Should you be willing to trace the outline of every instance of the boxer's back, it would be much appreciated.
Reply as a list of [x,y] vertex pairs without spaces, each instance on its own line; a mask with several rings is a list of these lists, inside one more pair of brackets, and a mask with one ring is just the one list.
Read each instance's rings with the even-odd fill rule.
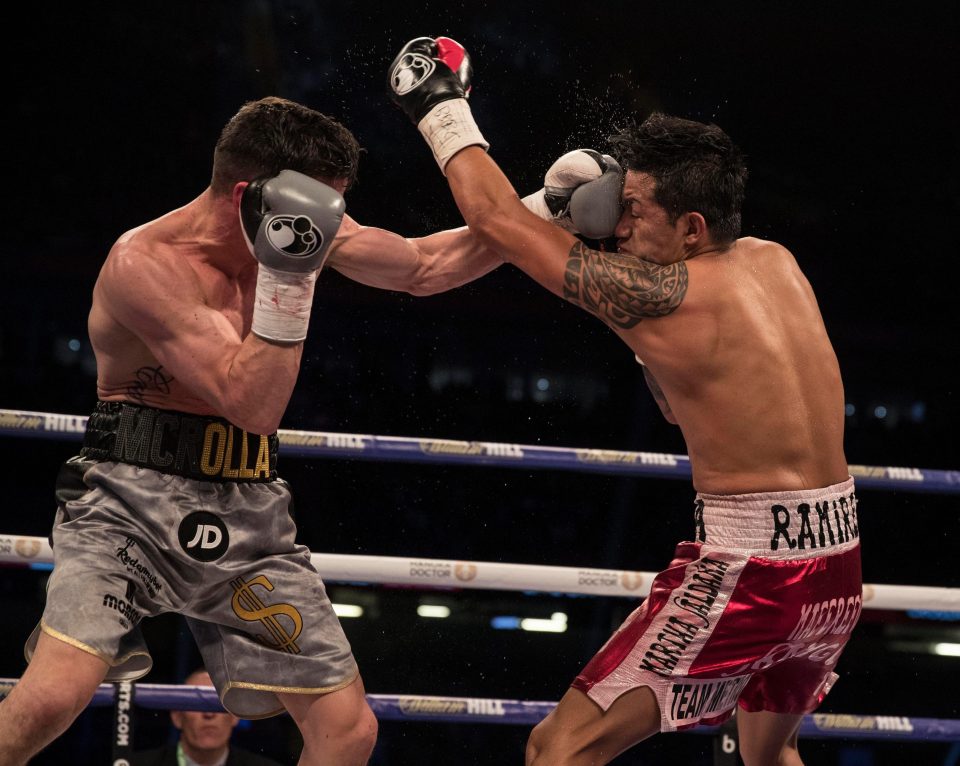
[[843,449],[844,404],[843,390],[837,359],[824,327],[816,298],[790,252],[774,243],[745,237],[723,252],[701,255],[688,260],[689,288],[681,306],[670,316],[641,322],[632,332],[645,341],[638,346],[659,383],[684,434],[693,466],[695,488],[703,492],[722,494],[814,488],[841,482],[848,476]]

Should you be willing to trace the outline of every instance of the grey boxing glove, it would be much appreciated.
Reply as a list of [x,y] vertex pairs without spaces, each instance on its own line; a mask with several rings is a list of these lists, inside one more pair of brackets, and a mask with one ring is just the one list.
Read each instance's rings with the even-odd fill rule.
[[567,153],[554,162],[545,175],[544,188],[522,200],[529,209],[543,219],[552,221],[566,230],[591,239],[605,239],[613,236],[622,211],[621,197],[623,180],[622,170],[614,158],[591,149],[578,149]]
[[265,340],[278,343],[298,343],[306,338],[316,278],[342,221],[346,202],[338,192],[325,184],[296,171],[283,170],[276,176],[258,179],[249,184],[242,195],[239,212],[243,232],[248,248],[259,264],[251,331]]

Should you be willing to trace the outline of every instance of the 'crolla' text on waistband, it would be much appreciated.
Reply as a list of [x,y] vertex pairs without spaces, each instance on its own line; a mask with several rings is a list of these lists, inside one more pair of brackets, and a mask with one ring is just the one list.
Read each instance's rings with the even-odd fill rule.
[[251,434],[218,417],[197,415],[136,405],[124,402],[99,402],[88,421],[81,456],[98,460],[113,460],[198,480],[220,482],[270,482],[277,478],[276,466],[279,443],[277,435]]

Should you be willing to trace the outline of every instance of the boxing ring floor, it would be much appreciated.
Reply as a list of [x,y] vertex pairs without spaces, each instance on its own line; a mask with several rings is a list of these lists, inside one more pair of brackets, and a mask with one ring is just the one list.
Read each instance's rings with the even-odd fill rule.
[[[575,567],[472,560],[461,555],[471,549],[452,538],[442,547],[428,538],[434,556],[451,553],[459,558],[317,554],[314,559],[336,602],[365,604],[365,617],[342,619],[361,666],[383,734],[373,763],[495,763],[491,751],[509,752],[509,762],[522,762],[522,745],[530,726],[546,713],[574,674],[643,595],[653,572],[605,570],[574,554]],[[920,572],[889,567],[882,583],[870,579],[866,544],[864,616],[840,664],[841,680],[818,713],[804,723],[802,752],[810,764],[952,763],[960,756],[957,696],[936,689],[960,677],[960,658],[929,654],[935,639],[957,634],[960,589],[932,586],[891,585],[895,580],[915,582]],[[637,477],[641,496],[656,499],[661,479],[680,479],[688,494],[689,464],[685,456],[425,439],[282,431],[282,474],[289,478],[296,458],[334,459],[338,475],[369,476],[368,460],[398,463],[376,468],[380,479],[445,484],[462,472],[485,466],[493,482],[533,481],[533,475],[573,475],[599,492],[611,477]],[[851,466],[863,506],[861,525],[869,543],[870,512],[903,519],[903,505],[910,511],[908,530],[938,526],[946,537],[959,527],[948,500],[960,487],[960,473],[922,469]],[[5,534],[0,528],[0,558],[6,582],[33,592],[35,621],[41,607],[41,581],[50,556],[42,537]],[[722,763],[721,733],[708,731],[709,736],[661,735],[631,750],[614,763]],[[0,435],[61,441],[80,438],[85,417],[0,410]],[[165,726],[164,708],[174,691],[163,684],[138,684],[132,692],[144,731]],[[567,615],[564,634],[489,629],[494,618],[527,614],[549,619],[558,612]],[[668,523],[650,507],[639,506],[637,527],[651,532],[635,544],[665,559],[673,545],[658,538],[654,528]],[[240,735],[255,741],[289,737],[289,726],[277,719],[254,724]],[[415,610],[426,603],[468,613],[461,621],[417,619]],[[113,718],[110,708],[92,709],[79,727],[96,728],[108,740]],[[46,506],[58,458],[51,458],[51,485],[40,489],[37,509],[44,531],[53,512]],[[296,480],[292,484],[302,506],[324,501]],[[460,526],[444,522],[451,509],[432,521],[440,539]],[[686,534],[685,506],[673,504],[662,512],[680,518],[681,537]],[[5,656],[0,674],[13,680],[22,667]],[[531,561],[550,559],[535,539],[530,541]],[[3,646],[18,646],[25,634],[16,629]],[[375,618],[393,610],[411,616],[390,621]],[[115,690],[104,688],[97,701],[109,705]],[[156,660],[162,651],[148,631],[144,626]],[[956,583],[955,573],[943,568],[948,585]],[[67,457],[71,449],[60,443],[56,455]],[[165,668],[160,660],[149,681]],[[210,704],[201,692],[193,702]],[[490,512],[491,525],[504,516]],[[532,676],[548,677],[546,687]],[[665,536],[680,539],[671,528]]]

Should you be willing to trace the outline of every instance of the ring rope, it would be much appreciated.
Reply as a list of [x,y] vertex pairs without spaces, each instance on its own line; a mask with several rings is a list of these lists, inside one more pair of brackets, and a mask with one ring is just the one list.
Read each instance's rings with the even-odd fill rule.
[[[657,453],[547,447],[529,445],[288,430],[280,430],[283,453],[295,457],[320,457],[538,468],[688,479],[691,474],[688,456]],[[655,573],[465,561],[312,553],[312,562],[326,581],[415,585],[435,589],[465,588],[634,597],[646,596]],[[557,703],[479,698],[367,694],[367,699],[380,720],[413,720],[537,724]],[[803,737],[938,741],[960,741],[960,720],[838,714],[805,715],[799,732]],[[863,488],[950,493],[960,492],[960,472],[929,469],[850,465],[850,473]],[[960,614],[960,589],[864,584],[863,608],[931,611],[953,616]],[[54,439],[81,440],[87,416],[0,409],[0,435]],[[135,704],[149,709],[223,710],[215,690],[205,687],[127,684],[136,694]],[[48,568],[54,559],[46,538],[0,534],[0,563]],[[115,685],[101,684],[90,705],[114,705]],[[6,695],[18,679],[0,679],[0,700]],[[694,733],[715,734],[721,727],[698,727]]]
[[[294,430],[280,429],[281,453],[294,457],[318,457],[375,460],[389,462],[419,462],[550,469],[678,479],[690,479],[691,470],[689,457],[685,455],[583,448],[567,448],[505,443]],[[848,469],[860,488],[953,494],[960,493],[960,471],[907,467],[849,465]],[[0,436],[81,440],[86,426],[87,416],[4,409],[0,409]]]
[[[369,694],[366,699],[379,720],[402,721],[458,722],[535,725],[557,706],[555,702],[486,698]],[[799,733],[802,737],[913,741],[960,741],[960,720],[850,714],[812,714],[804,716]],[[210,687],[125,682],[132,704],[149,709],[224,712],[216,691]],[[90,703],[91,707],[112,706],[115,702],[115,685],[101,683]],[[19,679],[0,677],[0,700],[7,695]],[[714,734],[721,728],[717,726],[700,726],[682,733]]]
[[[477,589],[640,598],[648,595],[655,572],[583,568],[494,562],[319,553],[311,553],[311,562],[325,581],[360,584],[412,585],[427,589]],[[863,608],[948,613],[955,618],[960,618],[960,588],[875,584],[863,584]],[[6,564],[48,567],[53,561],[53,552],[46,538],[0,534],[0,564]]]

